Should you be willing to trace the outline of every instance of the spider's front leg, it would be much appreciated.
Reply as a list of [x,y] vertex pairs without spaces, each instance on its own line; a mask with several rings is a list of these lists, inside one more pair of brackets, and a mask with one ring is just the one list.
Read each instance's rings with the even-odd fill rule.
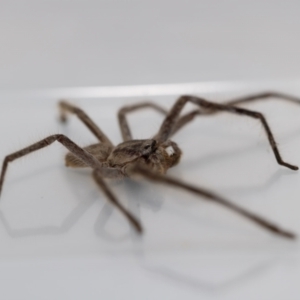
[[38,142],[35,143],[27,147],[6,156],[3,162],[2,167],[0,178],[0,194],[2,189],[5,177],[6,172],[9,164],[15,160],[33,152],[46,147],[50,145],[54,142],[57,141],[66,147],[69,151],[75,155],[87,165],[92,168],[102,168],[101,164],[90,154],[86,151],[77,145],[64,135],[60,134],[56,134],[47,137]]
[[15,160],[33,152],[46,147],[50,145],[56,141],[60,143],[64,146],[74,155],[83,162],[83,164],[88,166],[94,170],[94,177],[104,193],[107,197],[110,202],[117,207],[120,211],[129,221],[135,228],[138,232],[142,233],[142,228],[138,220],[127,211],[121,204],[113,194],[105,182],[102,177],[104,176],[111,177],[109,176],[117,177],[120,172],[116,169],[112,169],[104,167],[102,163],[98,161],[95,157],[84,149],[80,147],[64,135],[60,134],[56,134],[47,137],[38,142],[31,145],[18,151],[6,156],[3,162],[2,167],[0,178],[0,195],[2,189],[7,169],[9,164]]
[[[262,113],[242,108],[229,104],[222,104],[211,102],[201,98],[194,96],[186,95],[180,97],[176,102],[163,122],[157,135],[158,142],[163,142],[169,139],[177,125],[179,116],[186,103],[191,102],[197,105],[206,112],[227,112],[249,117],[259,120],[265,130],[267,137],[276,159],[279,164],[293,170],[298,170],[298,166],[293,165],[285,162],[282,158],[278,149],[274,136],[266,119]],[[239,99],[237,103],[242,103]]]

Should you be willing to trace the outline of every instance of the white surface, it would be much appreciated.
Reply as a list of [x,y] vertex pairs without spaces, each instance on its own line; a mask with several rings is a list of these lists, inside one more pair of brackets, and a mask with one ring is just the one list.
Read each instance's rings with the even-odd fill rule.
[[[1,294],[4,299],[222,299],[297,299],[299,294],[300,256],[298,240],[292,242],[272,235],[246,220],[224,209],[181,191],[143,182],[111,183],[112,188],[125,205],[140,218],[146,233],[140,238],[133,232],[124,218],[109,205],[90,177],[89,172],[66,169],[63,164],[64,148],[57,144],[10,164],[1,198],[0,249],[0,276]],[[278,166],[260,125],[254,120],[224,114],[217,117],[199,118],[174,138],[184,152],[181,164],[168,173],[188,182],[211,189],[240,205],[300,234],[299,210],[300,180],[299,174]],[[56,96],[55,91],[4,94],[8,102],[0,101],[1,157],[52,133],[62,132],[81,145],[92,143],[96,140],[75,117],[64,127],[57,122]],[[251,105],[251,108],[265,112],[275,134],[282,154],[287,161],[299,165],[300,161],[299,151],[300,107],[275,100]],[[141,94],[133,93],[134,97],[101,98],[101,92],[91,97],[92,91],[83,90],[80,97],[72,101],[82,107],[116,143],[122,141],[117,123],[116,112],[120,106],[140,100],[154,88],[137,89]],[[129,116],[135,138],[149,137],[154,134],[161,122],[161,117],[150,110]],[[197,90],[200,94],[221,101],[229,96],[273,87],[274,83],[229,91],[218,85],[206,95],[204,84],[189,86],[181,92],[188,93]],[[169,108],[178,95],[171,92],[167,97],[163,85],[161,93],[156,89],[151,98]],[[299,84],[295,82],[288,84],[276,82],[276,88],[300,96]],[[84,97],[84,91],[90,96]]]

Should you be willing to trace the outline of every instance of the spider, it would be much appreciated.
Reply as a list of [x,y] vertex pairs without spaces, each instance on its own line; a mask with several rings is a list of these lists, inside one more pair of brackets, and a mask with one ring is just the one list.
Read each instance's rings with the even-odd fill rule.
[[[262,113],[240,107],[237,105],[264,99],[276,98],[300,104],[300,99],[292,96],[274,92],[267,92],[234,99],[221,104],[209,101],[193,95],[184,95],[178,98],[169,111],[151,102],[143,102],[121,108],[118,113],[118,118],[123,140],[123,142],[115,146],[110,140],[83,110],[65,101],[59,101],[60,121],[66,122],[68,113],[76,115],[97,138],[99,142],[83,148],[79,146],[63,134],[57,134],[51,135],[29,146],[8,155],[4,159],[0,179],[0,194],[2,189],[5,176],[9,163],[21,157],[50,145],[56,141],[60,143],[69,150],[65,158],[66,166],[76,168],[91,168],[94,180],[110,202],[125,216],[138,233],[142,233],[143,229],[139,220],[120,203],[107,184],[105,178],[119,179],[139,175],[154,182],[158,182],[184,189],[205,199],[219,204],[239,214],[267,230],[282,237],[293,239],[297,236],[292,232],[282,229],[271,222],[241,207],[206,189],[194,186],[169,176],[165,175],[168,169],[179,163],[182,152],[176,143],[170,139],[173,135],[199,115],[214,115],[221,112],[226,112],[256,119],[261,123],[263,127],[278,164],[293,170],[298,170],[298,167],[288,163],[283,160],[277,147],[274,136],[266,119]],[[158,132],[153,138],[140,140],[133,140],[126,117],[127,113],[143,108],[151,108],[165,116]],[[185,105],[190,102],[199,107],[194,110],[181,116],[181,112]]]

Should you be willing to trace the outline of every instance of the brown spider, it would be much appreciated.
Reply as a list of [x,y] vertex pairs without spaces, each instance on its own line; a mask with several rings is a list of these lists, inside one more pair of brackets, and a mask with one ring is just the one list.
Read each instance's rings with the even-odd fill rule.
[[[47,146],[57,141],[63,145],[70,151],[66,156],[66,166],[77,168],[89,167],[93,169],[93,178],[107,197],[129,221],[139,233],[143,233],[141,223],[118,201],[103,178],[121,178],[128,177],[138,174],[150,180],[160,182],[179,187],[222,205],[238,213],[273,233],[289,238],[295,238],[295,234],[282,229],[268,221],[248,211],[205,189],[193,186],[166,175],[167,170],[178,163],[182,153],[177,144],[170,139],[174,134],[198,115],[211,115],[223,111],[253,118],[259,120],[264,128],[278,164],[297,171],[298,167],[283,161],[276,145],[274,137],[265,117],[259,112],[241,108],[235,105],[262,99],[277,98],[300,104],[300,99],[279,93],[269,92],[243,97],[228,101],[222,104],[211,102],[199,97],[187,95],[181,96],[175,103],[172,108],[168,111],[151,102],[145,102],[121,108],[118,114],[119,123],[124,141],[115,147],[110,140],[82,110],[64,101],[59,102],[61,121],[66,122],[66,113],[73,113],[85,124],[98,139],[99,143],[82,148],[77,145],[67,137],[61,134],[52,135],[23,149],[6,156],[3,162],[0,180],[0,194],[2,188],[8,164],[16,159]],[[126,113],[148,107],[166,115],[164,120],[157,134],[152,139],[138,140],[133,140],[126,118]],[[184,116],[179,115],[187,102],[195,103],[199,107]]]

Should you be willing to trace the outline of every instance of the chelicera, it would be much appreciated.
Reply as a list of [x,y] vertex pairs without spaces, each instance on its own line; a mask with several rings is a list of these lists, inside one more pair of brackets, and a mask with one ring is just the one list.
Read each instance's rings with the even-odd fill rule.
[[[74,168],[91,168],[93,178],[107,198],[128,220],[138,233],[142,233],[143,229],[140,221],[120,203],[104,178],[120,179],[139,175],[149,180],[166,184],[184,189],[189,192],[196,194],[204,199],[217,203],[241,215],[265,229],[275,234],[288,238],[295,238],[295,234],[281,228],[269,221],[241,207],[206,189],[194,186],[172,177],[166,175],[167,170],[179,163],[182,152],[176,143],[171,139],[176,132],[182,129],[198,115],[215,115],[221,112],[236,114],[254,119],[261,123],[278,164],[293,170],[298,170],[297,166],[287,163],[282,159],[273,134],[264,115],[259,112],[239,107],[240,104],[266,99],[276,98],[299,104],[300,99],[292,96],[273,92],[268,92],[237,98],[221,104],[209,101],[199,97],[190,95],[181,96],[168,111],[158,105],[151,102],[144,102],[121,108],[118,113],[118,118],[123,140],[123,142],[115,146],[110,140],[83,110],[65,101],[59,102],[61,122],[66,122],[68,113],[76,115],[98,139],[97,143],[82,148],[64,135],[58,134],[51,135],[27,147],[6,156],[3,162],[0,180],[0,192],[1,192],[5,176],[9,163],[21,157],[50,145],[56,141],[60,143],[69,150],[65,158],[66,166]],[[150,139],[140,140],[133,139],[126,117],[128,113],[143,108],[151,108],[165,115],[164,119],[157,134]],[[197,108],[191,112],[181,115],[184,106],[189,102],[195,104]]]

